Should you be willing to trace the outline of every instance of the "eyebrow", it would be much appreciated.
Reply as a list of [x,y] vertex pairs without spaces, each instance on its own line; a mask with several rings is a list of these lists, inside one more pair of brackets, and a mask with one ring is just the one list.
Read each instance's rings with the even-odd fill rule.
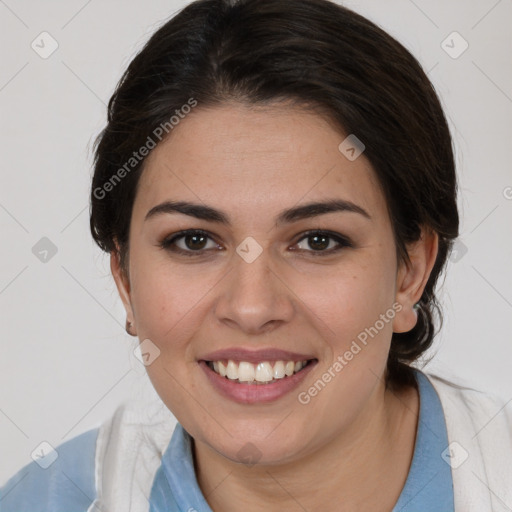
[[[366,210],[352,202],[340,199],[332,199],[321,202],[314,202],[284,210],[279,215],[276,220],[276,225],[290,223],[300,220],[335,212],[349,212],[359,214],[366,218],[371,220],[371,217]],[[148,211],[145,217],[145,221],[162,214],[168,214],[181,213],[199,219],[226,225],[231,226],[229,216],[224,212],[205,205],[183,201],[166,201],[155,206]]]

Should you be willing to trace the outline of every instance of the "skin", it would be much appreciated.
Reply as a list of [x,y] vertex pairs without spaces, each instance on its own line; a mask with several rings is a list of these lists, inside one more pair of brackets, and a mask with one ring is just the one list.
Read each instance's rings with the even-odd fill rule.
[[[194,456],[198,483],[214,512],[304,510],[391,511],[403,488],[413,456],[419,406],[418,391],[413,387],[396,393],[385,389],[384,378],[392,333],[412,330],[418,319],[412,306],[419,300],[437,255],[437,235],[424,229],[422,239],[408,247],[411,264],[399,266],[386,202],[369,161],[363,155],[351,162],[337,150],[346,135],[320,115],[285,104],[255,108],[233,103],[209,109],[195,108],[148,157],[135,200],[131,219],[128,275],[121,270],[117,252],[111,253],[111,269],[128,316],[140,340],[150,339],[162,352],[146,370],[160,397],[194,439]],[[216,393],[196,360],[210,351],[236,346],[252,349],[270,347],[310,354],[319,361],[298,389],[270,404],[237,404]],[[297,392],[307,390],[350,346],[360,332],[374,324],[396,302],[403,308],[306,406],[298,403]],[[341,198],[353,202],[368,212],[370,219],[354,212],[333,212],[277,226],[275,220],[282,210],[313,201]],[[167,200],[191,201],[221,210],[231,219],[231,227],[178,213],[158,215],[144,221],[149,209]],[[188,257],[160,248],[160,242],[182,229],[203,229],[213,235],[202,254]],[[329,254],[327,250],[339,245],[332,239],[324,255],[314,250],[303,233],[315,229],[329,230],[349,238],[354,245]],[[235,252],[238,245],[249,235],[264,249],[256,260],[249,264]],[[249,442],[257,447],[261,456],[255,466],[241,465],[237,452]],[[193,251],[182,238],[179,247]]]

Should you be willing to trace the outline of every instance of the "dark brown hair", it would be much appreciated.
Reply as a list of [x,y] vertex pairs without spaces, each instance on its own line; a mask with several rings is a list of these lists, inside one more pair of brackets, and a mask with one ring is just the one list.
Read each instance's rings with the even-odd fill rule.
[[435,265],[419,302],[417,326],[407,333],[393,334],[388,361],[387,384],[391,389],[414,383],[414,377],[408,363],[414,361],[431,346],[435,333],[436,318],[442,319],[435,293],[435,286],[445,264],[454,239],[458,236],[457,188],[451,137],[441,105],[432,85],[416,59],[398,42],[372,22],[348,9],[327,0],[199,0],[190,4],[156,31],[125,71],[108,105],[108,123],[95,142],[94,176],[92,180],[90,225],[93,238],[105,252],[115,251],[118,242],[123,268],[127,268],[130,218],[144,159],[132,161],[134,152],[155,139],[155,128],[167,125],[166,133],[172,133],[170,118],[194,98],[199,108],[234,101],[257,105],[289,100],[299,105],[314,106],[333,121],[345,135],[353,133],[365,144],[365,155],[372,164],[386,198],[396,243],[398,262],[408,262],[406,244],[418,240],[422,225],[439,234],[439,249]]

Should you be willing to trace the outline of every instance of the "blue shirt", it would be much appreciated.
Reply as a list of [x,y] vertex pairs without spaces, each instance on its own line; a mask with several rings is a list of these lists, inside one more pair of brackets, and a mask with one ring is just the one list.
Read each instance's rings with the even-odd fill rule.
[[[45,471],[34,462],[21,469],[0,489],[0,512],[85,512],[96,497],[94,482],[94,465],[95,443],[98,429],[93,429],[64,443],[57,448],[60,457]],[[450,465],[443,458],[448,442],[444,413],[437,393],[428,379],[420,370],[414,370],[419,389],[420,401],[419,421],[413,459],[405,485],[392,512],[454,512],[453,484]],[[199,487],[194,470],[191,437],[178,423],[155,476],[150,497],[149,512],[212,512]]]

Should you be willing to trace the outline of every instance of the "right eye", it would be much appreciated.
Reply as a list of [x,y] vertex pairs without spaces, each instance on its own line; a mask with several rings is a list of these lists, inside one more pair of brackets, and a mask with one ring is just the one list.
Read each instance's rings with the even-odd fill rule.
[[[220,247],[207,232],[200,230],[186,230],[174,234],[164,240],[159,244],[162,248],[168,251],[189,256],[198,256],[204,254],[204,252]],[[208,240],[210,240],[210,245],[208,248]]]

